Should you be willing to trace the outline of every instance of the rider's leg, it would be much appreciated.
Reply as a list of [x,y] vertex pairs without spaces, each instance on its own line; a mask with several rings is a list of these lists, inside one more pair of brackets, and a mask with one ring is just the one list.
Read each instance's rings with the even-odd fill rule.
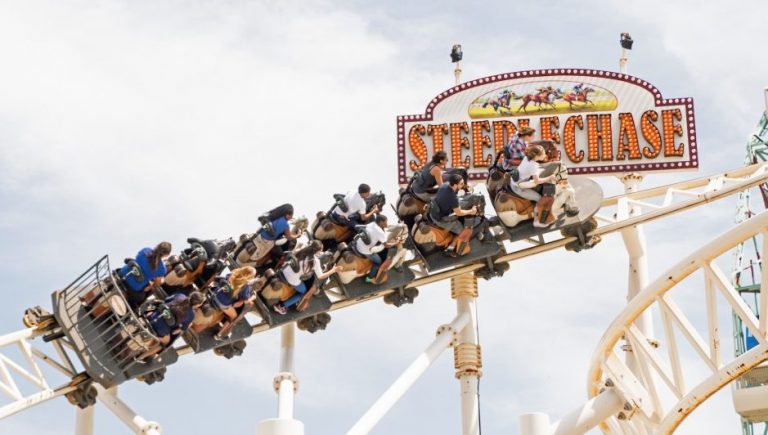
[[289,308],[299,302],[305,293],[306,293],[307,289],[306,285],[303,282],[294,288],[297,292],[282,304],[285,308]]
[[373,264],[366,278],[366,282],[372,282],[374,278],[377,274],[379,268],[383,261],[381,257],[378,253],[373,253],[367,257]]

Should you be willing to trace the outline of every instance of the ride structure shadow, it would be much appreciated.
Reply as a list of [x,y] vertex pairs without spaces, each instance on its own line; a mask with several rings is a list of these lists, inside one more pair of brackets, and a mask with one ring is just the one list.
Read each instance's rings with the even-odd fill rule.
[[576,202],[579,208],[579,214],[569,218],[563,211],[556,216],[556,221],[547,227],[543,228],[534,227],[532,218],[519,223],[513,227],[506,227],[499,218],[499,224],[505,231],[510,241],[513,242],[526,239],[539,238],[546,233],[586,223],[599,211],[603,198],[602,190],[596,182],[587,178],[569,178],[569,183],[573,186],[576,196]]
[[274,311],[271,307],[267,305],[261,297],[256,297],[256,305],[263,320],[270,325],[270,328],[293,322],[325,312],[330,310],[332,303],[328,296],[322,290],[312,296],[306,310],[302,311],[297,311],[295,306],[290,308],[286,314],[280,314]]
[[215,348],[233,343],[251,336],[253,332],[252,326],[245,318],[241,318],[232,328],[228,337],[222,340],[215,339],[214,335],[218,332],[218,328],[209,328],[200,332],[196,332],[189,330],[184,333],[183,338],[186,343],[192,347],[195,353],[201,353]]
[[347,284],[343,284],[338,278],[334,277],[336,283],[346,298],[360,301],[377,297],[382,291],[404,287],[415,279],[414,273],[408,268],[403,265],[402,272],[395,269],[388,270],[388,280],[379,284],[365,282],[365,276],[356,278]]
[[433,272],[439,270],[475,263],[479,260],[497,255],[501,250],[499,243],[494,240],[487,240],[481,241],[474,238],[470,241],[471,252],[462,256],[451,257],[444,254],[443,251],[437,251],[425,256],[417,247],[415,250],[425,265],[428,271]]

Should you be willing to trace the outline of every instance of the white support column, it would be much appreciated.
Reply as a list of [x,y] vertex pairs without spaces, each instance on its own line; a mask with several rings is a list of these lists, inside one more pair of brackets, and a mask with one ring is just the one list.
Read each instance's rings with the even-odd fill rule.
[[520,435],[551,435],[550,421],[548,415],[543,413],[529,413],[519,416]]
[[263,420],[257,424],[256,435],[304,435],[304,426],[302,422],[294,419],[294,399],[298,386],[298,380],[294,373],[295,322],[281,326],[281,344],[279,368],[280,372],[274,379],[273,386],[278,395],[278,414],[277,418]]
[[161,435],[161,426],[156,422],[147,420],[140,416],[117,397],[117,388],[105,389],[97,383],[93,383],[98,392],[97,398],[103,404],[136,434],[147,435]]
[[93,429],[94,415],[95,406],[90,406],[90,407],[83,409],[76,407],[76,414],[75,435],[94,435]]
[[458,340],[458,335],[468,324],[471,318],[467,313],[461,313],[448,325],[444,325],[439,328],[435,339],[409,366],[401,375],[347,433],[347,435],[365,435],[369,432],[416,381],[432,364],[442,352],[450,346],[455,345]]
[[473,272],[451,278],[451,296],[457,301],[457,314],[469,316],[469,323],[461,332],[458,343],[454,348],[454,358],[456,373],[456,378],[460,381],[461,391],[462,426],[462,435],[479,435],[480,431],[479,422],[479,403],[478,386],[479,378],[482,374],[481,350],[478,342],[477,329],[476,306],[475,302],[478,295],[477,280]]
[[[640,224],[620,231],[629,257],[628,283],[627,302],[631,301],[634,297],[648,285],[648,270],[644,232]],[[652,314],[649,310],[636,320],[635,325],[641,330],[652,346],[656,347],[659,343],[654,339]],[[622,175],[621,180],[625,187],[625,193],[631,193],[637,191],[643,179],[642,175],[635,173]],[[634,374],[638,374],[636,363],[631,347],[627,345],[627,364]],[[630,217],[641,214],[640,206],[630,206],[628,212]]]
[[580,435],[585,433],[603,421],[615,414],[619,413],[623,407],[623,403],[621,398],[614,388],[610,388],[588,401],[582,406],[574,410],[551,426],[550,433],[553,435]]

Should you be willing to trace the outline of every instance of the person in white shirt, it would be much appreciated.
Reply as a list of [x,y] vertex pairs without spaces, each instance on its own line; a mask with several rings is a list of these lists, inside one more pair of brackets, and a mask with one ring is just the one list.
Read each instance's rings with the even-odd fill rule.
[[381,264],[386,260],[388,248],[397,244],[397,240],[387,243],[387,235],[386,231],[387,225],[387,217],[382,214],[378,214],[374,221],[366,225],[365,230],[368,238],[367,242],[362,238],[358,237],[356,241],[355,248],[357,252],[369,259],[373,264],[365,280],[368,283],[374,283]]
[[[525,156],[518,167],[519,175],[519,180],[516,182],[510,178],[510,188],[516,194],[526,199],[537,202],[541,199],[541,185],[547,183],[554,183],[555,179],[555,174],[540,179],[539,175],[542,169],[539,163],[547,159],[544,148],[538,145],[533,145],[525,149]],[[527,182],[532,180],[536,186],[532,188],[526,188],[520,187],[518,183]]]
[[286,314],[289,308],[298,303],[302,298],[308,289],[307,285],[312,285],[313,278],[317,281],[321,281],[329,277],[341,268],[336,265],[324,273],[318,256],[322,251],[322,244],[316,240],[311,242],[308,246],[299,250],[294,256],[295,263],[292,265],[289,260],[282,268],[281,272],[285,281],[295,289],[296,293],[284,302],[273,305],[273,309],[280,314]]
[[370,196],[371,187],[363,182],[356,191],[349,191],[345,196],[343,200],[347,210],[337,205],[330,212],[336,220],[350,228],[354,228],[357,225],[363,224],[369,221],[372,216],[379,211],[378,206],[374,205],[370,212],[366,212],[367,205],[365,200]]

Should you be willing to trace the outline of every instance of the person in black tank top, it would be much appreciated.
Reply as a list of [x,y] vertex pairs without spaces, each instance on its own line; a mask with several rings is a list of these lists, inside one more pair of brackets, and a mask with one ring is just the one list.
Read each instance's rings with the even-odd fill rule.
[[429,201],[430,197],[435,193],[436,188],[440,186],[443,182],[442,177],[442,173],[447,163],[447,154],[443,151],[438,151],[432,158],[431,162],[424,166],[421,170],[420,177],[412,186],[413,193],[422,200]]

